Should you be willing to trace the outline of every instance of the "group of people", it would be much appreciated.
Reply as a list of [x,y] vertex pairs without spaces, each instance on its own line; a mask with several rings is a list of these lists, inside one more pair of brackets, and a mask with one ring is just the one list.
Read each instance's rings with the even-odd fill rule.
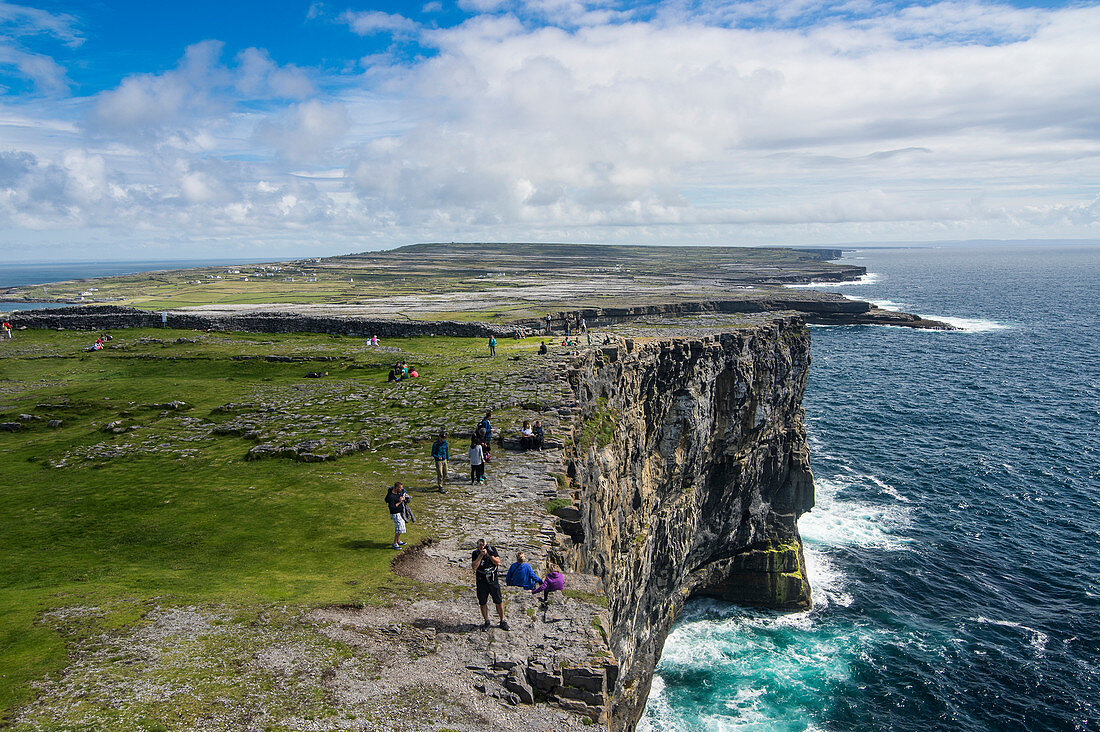
[[110,334],[104,334],[99,336],[93,344],[84,348],[85,351],[98,351],[103,349],[106,343],[114,339]]
[[[562,315],[562,326],[567,337],[572,333],[587,332],[587,324],[585,318],[581,317],[575,317],[571,314],[567,313]],[[551,313],[547,313],[545,317],[546,325],[546,335],[552,334],[553,316]]]
[[388,376],[388,382],[392,382],[401,381],[408,378],[417,378],[419,375],[417,371],[411,370],[407,362],[397,361],[390,370]]
[[378,346],[380,341],[376,334],[368,339],[367,344],[370,346]]
[[[491,626],[488,610],[488,600],[492,597],[499,620],[499,627],[503,630],[511,629],[505,618],[502,592],[499,579],[502,561],[497,550],[484,539],[479,539],[471,555],[471,566],[475,574],[475,590],[483,621],[482,629],[487,629]],[[508,568],[505,578],[505,585],[520,587],[535,594],[543,592],[542,602],[544,606],[549,603],[549,593],[555,591],[564,591],[564,575],[557,571],[549,571],[545,579],[540,579],[523,552],[519,552],[515,562]]]
[[541,450],[544,442],[544,431],[542,425],[541,420],[535,420],[533,426],[530,421],[524,420],[521,431],[520,444],[522,450],[538,449]]
[[486,483],[485,470],[485,465],[490,459],[491,443],[492,437],[491,410],[488,410],[477,426],[471,438],[471,444],[469,450],[469,459],[471,467],[471,484]]
[[[501,630],[510,630],[505,618],[500,580],[501,559],[497,550],[481,538],[471,556],[471,566],[475,574],[475,589],[485,628],[490,628],[488,601],[492,599],[495,605]],[[521,587],[535,594],[542,592],[544,605],[548,603],[551,592],[564,590],[564,576],[558,571],[549,571],[545,579],[540,578],[521,551],[506,573],[505,585]],[[402,539],[407,530],[407,524],[416,521],[409,506],[411,497],[401,482],[395,482],[387,492],[385,498],[395,530],[392,547],[395,551],[407,546]],[[472,434],[470,447],[471,483],[485,483],[484,465],[488,462],[493,431],[491,410],[487,410]],[[441,430],[432,445],[431,454],[435,464],[436,485],[439,492],[445,492],[444,485],[448,478],[448,462],[450,455],[446,431]],[[524,449],[541,448],[543,436],[541,419],[533,423],[524,421],[521,433],[521,445]]]

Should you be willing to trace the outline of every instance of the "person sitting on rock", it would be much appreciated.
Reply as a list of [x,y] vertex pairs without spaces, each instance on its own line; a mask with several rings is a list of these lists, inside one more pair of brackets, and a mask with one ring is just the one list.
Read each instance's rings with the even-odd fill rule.
[[401,381],[396,367],[390,369],[388,376],[388,382],[392,382]]
[[541,420],[536,420],[532,428],[532,447],[542,451],[544,439],[544,432]]
[[506,575],[506,586],[521,587],[526,590],[533,590],[543,583],[529,563],[524,552],[517,553],[517,560],[509,568]]
[[544,355],[548,354],[548,348],[545,342],[546,341],[542,341],[538,351],[539,355]]
[[549,593],[553,591],[564,591],[564,576],[561,572],[555,571],[549,571],[545,580],[536,587],[531,590],[532,594],[536,594],[541,591],[543,593],[542,602],[544,605],[549,603]]
[[522,427],[520,441],[521,449],[525,451],[530,449],[533,447],[534,439],[534,433],[530,421],[525,420]]

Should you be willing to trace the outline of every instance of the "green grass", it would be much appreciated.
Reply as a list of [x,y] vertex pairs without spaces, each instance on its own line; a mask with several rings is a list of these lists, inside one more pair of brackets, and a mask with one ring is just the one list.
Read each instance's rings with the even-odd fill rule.
[[[421,586],[390,571],[392,527],[383,502],[384,488],[398,478],[410,486],[421,509],[446,498],[417,490],[433,485],[427,443],[414,440],[441,425],[472,425],[482,409],[502,395],[489,376],[502,374],[505,358],[487,359],[480,339],[419,338],[395,341],[403,355],[367,350],[360,339],[304,334],[201,333],[149,329],[116,332],[112,348],[92,354],[79,350],[93,339],[88,333],[23,331],[0,348],[0,421],[16,421],[21,413],[42,417],[18,433],[0,433],[4,478],[0,493],[0,527],[5,557],[0,573],[0,716],[30,697],[30,682],[65,665],[67,648],[77,638],[134,623],[152,606],[192,603],[236,606],[370,604],[425,592]],[[283,458],[248,462],[242,458],[255,443],[230,434],[191,439],[207,425],[235,417],[216,410],[226,403],[277,401],[321,424],[304,432],[352,431],[386,447],[324,463],[299,463]],[[94,624],[79,628],[43,621],[53,609],[78,606],[102,609]],[[423,377],[394,386],[384,381],[389,362],[401,356],[421,370]],[[273,355],[340,356],[333,362],[280,363],[231,357]],[[128,444],[168,445],[161,453],[132,448],[106,460],[86,456]],[[183,399],[191,409],[166,413],[146,405]],[[504,352],[532,352],[538,341],[501,344]],[[116,420],[139,428],[116,436],[101,427]],[[497,423],[504,426],[520,415],[498,409]],[[409,533],[413,542],[430,535],[417,523]],[[326,379],[304,379],[305,371],[329,370]],[[60,430],[45,426],[51,417],[64,420]],[[276,423],[264,439],[281,440]],[[182,336],[200,343],[173,343]]]

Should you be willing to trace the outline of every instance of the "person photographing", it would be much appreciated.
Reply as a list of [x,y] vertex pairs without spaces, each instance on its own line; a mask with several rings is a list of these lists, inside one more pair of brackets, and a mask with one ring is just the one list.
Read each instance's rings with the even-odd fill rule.
[[401,537],[406,531],[404,515],[410,497],[401,482],[395,482],[387,494],[385,499],[390,511],[391,518],[395,527],[395,533],[392,548],[398,550],[405,546],[406,542],[400,541]]
[[495,548],[487,544],[486,539],[478,539],[477,547],[472,553],[472,567],[475,573],[476,590],[478,602],[483,619],[483,629],[488,629],[490,625],[487,602],[489,598],[493,599],[499,619],[499,627],[506,631],[510,629],[508,624],[504,617],[501,589],[499,581],[499,571],[501,560]]

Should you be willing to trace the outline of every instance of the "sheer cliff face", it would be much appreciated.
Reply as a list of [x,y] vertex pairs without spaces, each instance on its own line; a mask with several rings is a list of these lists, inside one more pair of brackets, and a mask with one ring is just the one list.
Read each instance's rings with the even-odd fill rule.
[[745,604],[781,608],[809,607],[810,596],[796,525],[797,517],[814,505],[801,403],[809,364],[809,334],[799,319],[782,319],[772,324],[699,340],[679,339],[627,344],[627,348],[606,348],[576,360],[569,374],[582,418],[575,437],[573,472],[581,516],[568,530],[575,540],[566,558],[576,569],[599,575],[606,582],[612,628],[610,642],[622,668],[613,693],[612,727],[631,730],[643,708],[666,635],[687,598],[706,595]]

